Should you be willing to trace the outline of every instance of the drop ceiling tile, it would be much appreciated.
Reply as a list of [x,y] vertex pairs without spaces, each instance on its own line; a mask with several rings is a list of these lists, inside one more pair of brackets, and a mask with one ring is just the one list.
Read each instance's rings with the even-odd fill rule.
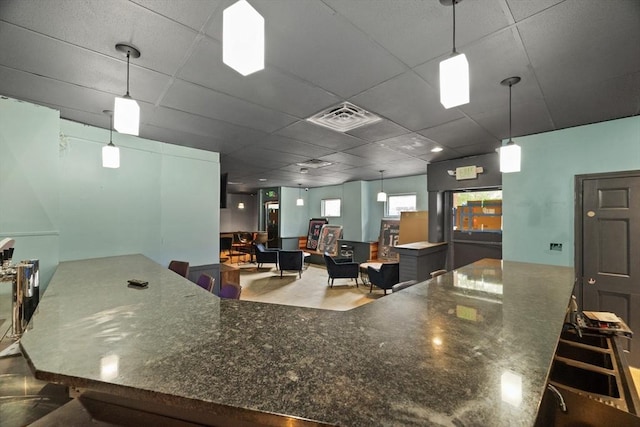
[[197,31],[200,31],[220,5],[222,1],[216,0],[182,0],[178,1],[172,0],[130,0],[137,4],[162,16],[185,25]]
[[376,114],[386,117],[401,126],[413,131],[419,130],[462,117],[461,113],[455,109],[445,110],[439,102],[439,94],[414,72],[409,71],[372,88],[350,99],[350,101]]
[[141,57],[132,61],[142,67],[170,75],[175,73],[197,36],[197,32],[129,1],[121,0],[85,0],[81,1],[36,1],[2,2],[1,19],[59,40],[116,58],[123,58],[123,55],[115,50],[116,43],[123,42],[131,43],[141,51]]
[[312,123],[305,120],[301,120],[279,130],[275,134],[279,135],[335,150],[340,151],[366,144],[367,142],[356,137],[329,129]]
[[308,159],[314,159],[335,152],[333,150],[303,142],[277,135],[271,135],[258,143],[261,148],[266,149],[303,156]]
[[509,8],[516,22],[518,22],[526,18],[538,13],[565,0],[506,0]]
[[497,139],[472,120],[468,118],[462,118],[457,120],[420,131],[420,134],[446,147],[456,149],[459,147],[474,144],[485,144],[490,145],[498,141]]
[[[55,40],[10,24],[0,22],[0,64],[22,71],[34,74],[37,78],[46,77],[73,85],[110,93],[120,96],[126,93],[126,62]],[[135,66],[131,66],[130,92],[134,99],[154,103],[159,93],[167,86],[170,80],[168,76]],[[20,44],[11,43],[16,39],[22,40]],[[26,50],[30,55],[23,55]]]
[[[547,102],[557,128],[563,128],[636,115],[640,112],[640,72],[626,76],[612,79],[594,84],[587,85],[567,95],[555,95],[548,97]],[[631,93],[635,95],[635,99],[627,95]]]
[[[514,137],[549,131],[558,128],[552,119],[546,102],[542,100],[534,100],[522,102],[513,102],[512,107],[512,134]],[[508,105],[501,109],[489,111],[485,113],[474,115],[473,119],[492,136],[499,140],[504,140],[509,138],[509,110]]]
[[276,67],[268,66],[263,70],[244,77],[221,62],[222,50],[220,42],[207,38],[203,38],[189,58],[179,75],[181,79],[201,85],[263,106],[275,110],[287,113],[298,118],[305,118],[329,106],[339,103],[341,99],[323,89],[314,86],[302,80],[282,72]]
[[407,154],[389,149],[389,148],[376,144],[368,144],[370,145],[358,147],[348,150],[346,150],[344,154],[349,154],[371,160],[377,162],[399,162],[411,158]]
[[[400,1],[358,1],[328,0],[327,4],[352,23],[369,35],[395,56],[411,67],[451,52],[452,46],[452,30],[453,14],[452,7],[445,7],[437,1],[406,0]],[[456,43],[458,47],[463,46],[478,38],[483,37],[509,25],[509,20],[502,7],[500,0],[484,1],[480,2],[468,1],[456,6]]]
[[162,102],[164,106],[207,117],[245,126],[267,132],[272,132],[293,123],[296,119],[288,115],[253,104],[237,98],[180,80],[176,80],[167,92]]
[[545,96],[576,91],[578,87],[591,83],[630,74],[640,69],[640,1],[596,1],[568,0],[521,23],[518,29]]
[[[322,1],[255,0],[251,3],[265,19],[265,62],[311,83],[343,98],[349,97],[402,72],[405,66],[369,37],[346,20],[338,18],[333,10]],[[208,34],[220,41],[220,31],[222,18],[219,13],[213,21]]]
[[[375,161],[370,159],[342,152],[338,152],[330,155],[320,157],[320,160],[331,162],[337,165],[356,167],[367,166],[375,163]],[[346,170],[351,169],[347,167],[343,167],[342,170]],[[328,170],[333,167],[328,165],[327,170]]]
[[409,133],[407,134],[377,142],[378,145],[413,156],[419,156],[431,152],[432,149],[441,145],[418,133]]
[[386,139],[403,134],[409,133],[410,131],[389,120],[383,118],[383,119],[365,126],[359,127],[346,132],[348,134],[369,142],[374,142]]

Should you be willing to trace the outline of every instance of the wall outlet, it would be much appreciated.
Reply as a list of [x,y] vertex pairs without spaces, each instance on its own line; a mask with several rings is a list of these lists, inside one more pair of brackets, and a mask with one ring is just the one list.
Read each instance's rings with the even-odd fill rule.
[[550,243],[550,250],[555,251],[562,251],[562,243]]

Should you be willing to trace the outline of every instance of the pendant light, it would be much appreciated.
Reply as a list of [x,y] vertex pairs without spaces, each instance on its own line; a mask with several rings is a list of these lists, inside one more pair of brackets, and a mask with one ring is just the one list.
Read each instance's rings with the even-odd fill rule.
[[440,103],[447,109],[469,103],[469,65],[465,54],[456,52],[455,41],[455,3],[459,3],[463,0],[440,0],[441,4],[446,6],[453,5],[453,48],[452,53],[448,59],[441,61],[439,67],[440,89]]
[[124,43],[119,43],[115,45],[116,50],[125,54],[127,58],[127,89],[126,94],[122,97],[116,97],[114,104],[114,127],[118,132],[138,136],[139,132],[140,108],[137,102],[129,95],[129,83],[130,57],[136,58],[140,58],[140,51],[131,45]]
[[380,202],[386,202],[387,198],[387,194],[384,192],[384,188],[383,175],[384,170],[380,170],[381,176],[381,190],[377,195],[377,201]]
[[264,18],[245,0],[241,0],[224,10],[223,15],[223,62],[244,76],[251,74],[264,68]]
[[245,209],[245,206],[243,202],[239,202],[237,207],[239,207],[237,208],[241,210]]
[[102,147],[102,166],[105,168],[120,168],[120,159],[119,148],[114,145],[112,141],[113,121],[113,112],[110,110],[104,110],[103,113],[109,115],[110,119],[110,138],[109,144]]
[[299,182],[299,196],[297,200],[296,201],[296,206],[304,206],[304,200],[301,195],[301,185]]
[[520,172],[521,166],[521,147],[514,143],[512,139],[512,86],[520,82],[521,78],[516,76],[501,80],[501,85],[509,87],[509,141],[499,149],[500,167],[500,171],[504,173]]

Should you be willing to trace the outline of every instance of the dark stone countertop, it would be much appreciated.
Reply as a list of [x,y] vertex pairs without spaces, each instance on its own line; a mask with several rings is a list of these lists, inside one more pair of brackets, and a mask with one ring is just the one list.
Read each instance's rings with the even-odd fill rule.
[[[530,426],[534,423],[574,282],[572,268],[486,259],[347,312],[338,312],[232,300],[221,300],[140,254],[60,263],[39,307],[20,343],[38,378],[130,398],[214,412],[224,406],[228,414],[256,411],[346,426]],[[149,288],[142,290],[127,288],[126,281],[132,277],[149,280]]]

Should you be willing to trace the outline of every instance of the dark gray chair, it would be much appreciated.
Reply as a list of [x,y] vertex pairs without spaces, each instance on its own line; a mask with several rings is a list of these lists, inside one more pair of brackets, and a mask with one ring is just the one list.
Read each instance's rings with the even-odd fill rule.
[[359,264],[348,259],[342,261],[338,261],[328,253],[325,251],[324,256],[328,274],[328,282],[332,288],[335,278],[344,278],[355,279],[357,288],[359,286],[358,282],[359,272]]
[[189,262],[184,261],[173,260],[171,260],[168,268],[178,274],[186,278],[188,278],[189,272]]
[[303,268],[303,264],[304,259],[302,250],[297,250],[289,251],[285,250],[281,250],[277,252],[278,256],[277,264],[280,271],[280,277],[282,277],[283,271],[299,271],[299,276],[301,279],[301,275]]
[[374,285],[384,290],[384,294],[386,295],[387,290],[392,289],[399,281],[399,263],[388,263],[386,264],[382,264],[379,270],[377,270],[370,266],[368,268],[368,275],[371,286],[370,287],[370,292],[372,292],[373,285]]
[[273,248],[267,248],[261,243],[255,243],[255,251],[256,261],[259,267],[261,267],[263,263],[275,263],[277,268],[278,262],[278,253],[279,249]]

